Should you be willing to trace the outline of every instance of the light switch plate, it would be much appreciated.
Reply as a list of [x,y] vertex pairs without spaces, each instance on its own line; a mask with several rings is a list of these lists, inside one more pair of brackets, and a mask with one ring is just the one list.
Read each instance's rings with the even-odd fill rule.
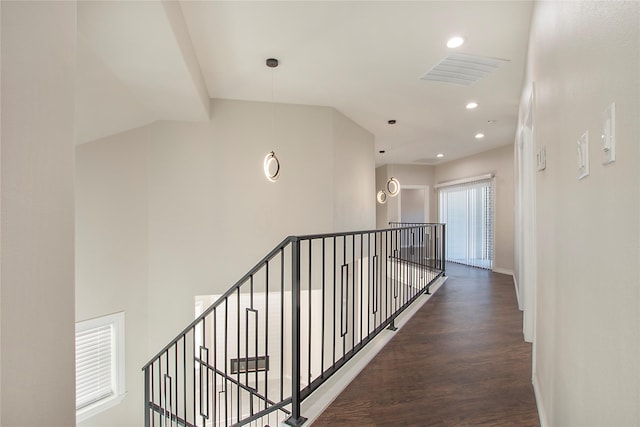
[[537,154],[537,169],[538,171],[542,171],[546,169],[546,148],[542,147]]
[[577,156],[578,176],[578,180],[582,179],[589,175],[589,142],[588,131],[586,131],[580,138],[577,143]]
[[602,151],[603,155],[602,160],[602,164],[608,164],[614,162],[616,158],[616,154],[615,147],[616,149],[615,114],[615,101],[605,111],[603,117],[602,144]]

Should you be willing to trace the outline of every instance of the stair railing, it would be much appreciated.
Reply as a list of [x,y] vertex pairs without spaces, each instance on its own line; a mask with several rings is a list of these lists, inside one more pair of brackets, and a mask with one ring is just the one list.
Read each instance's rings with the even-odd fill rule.
[[429,293],[429,289],[445,271],[444,248],[445,228],[443,224],[416,224],[408,226],[393,223],[390,229],[288,237],[200,315],[143,367],[145,386],[145,426],[175,426],[198,427],[240,425],[279,425],[282,421],[293,426],[302,425],[305,420],[300,411],[301,403],[343,366],[381,331],[387,328],[394,330],[396,317],[423,293]]

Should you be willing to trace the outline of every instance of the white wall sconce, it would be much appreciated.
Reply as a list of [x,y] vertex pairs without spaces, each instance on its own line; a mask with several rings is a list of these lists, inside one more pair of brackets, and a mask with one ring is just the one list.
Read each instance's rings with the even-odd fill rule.
[[400,190],[400,184],[399,182],[396,178],[392,177],[387,180],[385,187],[386,192],[389,196],[394,197],[398,195]]
[[376,198],[377,198],[377,202],[381,204],[385,204],[387,200],[387,194],[383,191],[382,190],[378,192]]
[[280,172],[280,165],[279,161],[277,157],[273,151],[272,151],[266,155],[263,163],[264,173],[267,179],[272,182],[276,182],[278,180]]

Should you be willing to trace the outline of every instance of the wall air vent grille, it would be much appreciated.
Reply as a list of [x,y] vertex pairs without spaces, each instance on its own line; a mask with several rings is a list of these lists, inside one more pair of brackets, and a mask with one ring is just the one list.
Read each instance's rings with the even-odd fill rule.
[[478,56],[466,54],[455,53],[447,56],[441,62],[437,64],[421,77],[422,80],[436,81],[468,86],[473,84],[480,80],[509,60]]

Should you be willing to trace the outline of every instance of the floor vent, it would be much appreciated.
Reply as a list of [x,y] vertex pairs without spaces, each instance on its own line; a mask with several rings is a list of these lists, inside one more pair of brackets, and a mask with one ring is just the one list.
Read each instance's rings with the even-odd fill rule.
[[447,56],[421,77],[422,80],[436,81],[468,86],[473,84],[480,80],[509,60],[478,56],[466,54],[455,53]]

